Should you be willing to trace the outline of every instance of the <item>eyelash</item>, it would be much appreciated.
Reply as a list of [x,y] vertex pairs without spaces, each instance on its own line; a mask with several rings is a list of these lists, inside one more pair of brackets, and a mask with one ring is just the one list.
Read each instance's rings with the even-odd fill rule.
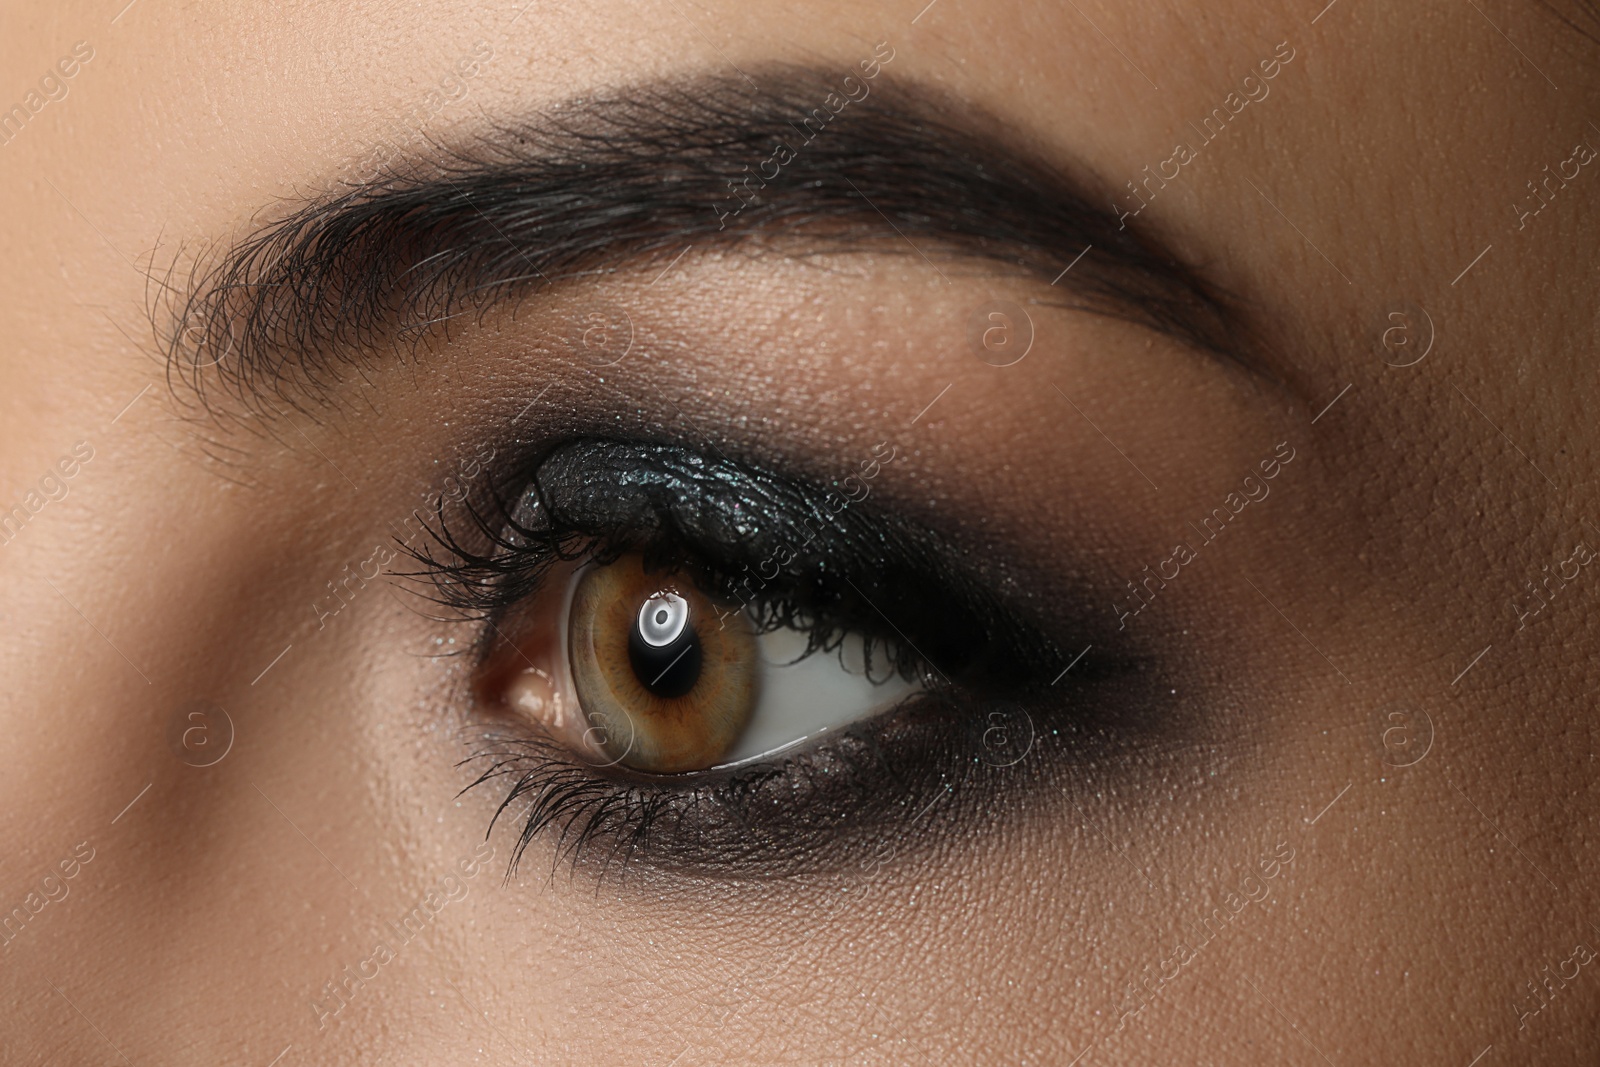
[[[555,564],[582,560],[604,565],[636,551],[644,554],[652,570],[668,573],[689,572],[699,587],[712,593],[732,610],[745,612],[758,634],[788,628],[809,638],[802,659],[817,653],[842,653],[847,636],[864,637],[865,667],[871,676],[878,677],[876,660],[883,657],[896,675],[927,686],[941,683],[941,676],[912,648],[880,632],[882,621],[837,611],[824,613],[806,607],[780,582],[749,573],[734,574],[726,562],[708,558],[707,549],[691,547],[668,536],[639,542],[614,530],[596,534],[560,524],[537,532],[515,524],[504,501],[496,499],[488,512],[508,519],[504,529],[490,528],[482,512],[468,512],[474,533],[487,546],[471,546],[455,535],[444,519],[433,533],[435,542],[447,550],[447,559],[412,551],[423,565],[441,603],[490,625],[491,634],[505,616],[540,590]],[[742,585],[753,596],[745,597],[735,591]]]
[[[602,872],[643,866],[725,876],[774,876],[829,861],[845,861],[871,828],[917,811],[948,793],[965,802],[988,764],[971,756],[994,731],[995,716],[1029,715],[1019,698],[1037,694],[1039,665],[1053,661],[1054,644],[996,603],[985,586],[953,568],[953,554],[926,531],[860,507],[821,530],[802,526],[829,490],[671,445],[587,438],[558,443],[521,468],[533,472],[520,480],[494,479],[450,513],[441,504],[430,527],[432,546],[409,550],[437,600],[483,626],[475,655],[487,657],[503,621],[542,587],[555,564],[583,559],[605,562],[638,551],[650,566],[686,571],[707,593],[730,603],[742,598],[763,631],[787,626],[808,635],[807,655],[839,650],[846,633],[859,636],[902,677],[923,683],[921,693],[829,740],[753,766],[665,778],[586,766],[544,735],[493,720],[481,723],[480,746],[464,763],[482,767],[469,787],[509,783],[489,831],[522,800],[529,802],[507,874],[514,873],[528,847],[543,834],[555,836],[555,861],[597,861]],[[769,548],[797,528],[807,528],[816,551],[793,550],[771,579],[749,583],[754,560],[776,560]],[[943,619],[896,599],[870,599],[860,586],[893,585],[897,575],[903,588],[935,588]],[[975,654],[948,674],[916,650],[964,645]],[[898,807],[882,793],[885,780],[905,790]],[[897,616],[922,623],[906,635],[891,620]],[[989,644],[1033,659],[989,654]],[[608,481],[606,471],[647,473]],[[941,805],[950,821],[961,803]],[[733,596],[740,583],[755,597]],[[498,486],[518,486],[509,497]]]

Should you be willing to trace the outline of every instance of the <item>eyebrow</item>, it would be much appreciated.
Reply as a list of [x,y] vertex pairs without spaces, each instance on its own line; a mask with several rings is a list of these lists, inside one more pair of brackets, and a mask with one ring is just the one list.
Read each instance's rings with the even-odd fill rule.
[[207,256],[157,315],[170,378],[186,382],[204,402],[218,383],[257,415],[326,402],[355,369],[470,314],[587,276],[668,259],[686,249],[743,246],[761,250],[865,251],[980,261],[1050,283],[1050,303],[1132,322],[1249,368],[1251,328],[1237,301],[1145,230],[1119,219],[1109,187],[1084,170],[1059,165],[993,116],[926,86],[895,80],[864,62],[846,73],[790,65],[760,70],[757,84],[706,76],[635,85],[567,102],[513,125],[498,125],[463,145],[438,146],[304,203]]

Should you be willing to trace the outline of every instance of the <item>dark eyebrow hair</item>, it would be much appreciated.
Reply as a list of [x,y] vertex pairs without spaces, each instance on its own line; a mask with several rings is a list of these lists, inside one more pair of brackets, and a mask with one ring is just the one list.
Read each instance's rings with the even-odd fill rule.
[[1109,188],[1055,164],[988,114],[926,87],[893,82],[883,67],[869,78],[866,63],[847,74],[787,66],[758,70],[759,90],[733,78],[701,77],[632,86],[567,102],[513,126],[498,126],[457,147],[431,145],[426,155],[311,200],[199,262],[187,284],[155,311],[171,380],[186,382],[204,401],[216,382],[257,414],[326,401],[353,367],[410,338],[413,344],[463,315],[589,274],[666,259],[690,245],[819,251],[857,250],[978,259],[1052,283],[1050,304],[1123,318],[1248,367],[1251,332],[1237,302],[1148,233],[1118,219]]

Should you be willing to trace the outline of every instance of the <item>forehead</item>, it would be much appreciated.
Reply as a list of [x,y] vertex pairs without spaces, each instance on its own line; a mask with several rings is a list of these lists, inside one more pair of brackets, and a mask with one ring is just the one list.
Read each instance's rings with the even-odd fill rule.
[[1253,131],[1233,130],[1233,140],[1272,139],[1277,145],[1314,140],[1319,126],[1305,121],[1308,97],[1362,100],[1367,124],[1449,73],[1449,53],[1435,55],[1431,81],[1410,85],[1406,95],[1369,95],[1374,76],[1391,82],[1405,66],[1383,62],[1399,48],[1371,28],[1395,15],[1344,19],[1336,4],[1317,24],[1286,4],[1209,5],[1203,12],[1162,3],[1037,5],[943,0],[898,8],[752,2],[558,5],[540,2],[486,5],[447,0],[418,5],[182,6],[139,0],[111,22],[85,5],[71,5],[58,18],[63,32],[20,35],[9,42],[7,69],[49,75],[78,38],[91,45],[95,57],[71,82],[73,121],[94,136],[71,138],[76,160],[119,167],[131,205],[155,182],[182,198],[165,209],[208,233],[249,205],[338,179],[394,146],[565,100],[594,89],[688,73],[736,75],[774,60],[837,68],[842,79],[882,41],[894,50],[896,73],[940,86],[996,112],[1047,144],[1066,146],[1127,180],[1172,154],[1172,141],[1248,86],[1281,41],[1322,72],[1314,85],[1305,75],[1280,83],[1281,102],[1250,116]]

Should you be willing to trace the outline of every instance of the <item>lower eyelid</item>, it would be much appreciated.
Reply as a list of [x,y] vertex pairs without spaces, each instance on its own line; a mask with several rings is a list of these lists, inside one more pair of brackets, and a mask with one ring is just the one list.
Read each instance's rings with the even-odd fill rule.
[[[512,856],[513,872],[525,846],[548,833],[557,858],[603,877],[650,871],[664,876],[763,881],[818,871],[867,872],[884,861],[877,846],[892,837],[898,856],[910,856],[1004,807],[998,788],[1020,781],[1017,769],[955,755],[977,743],[976,719],[925,709],[914,711],[915,700],[879,720],[923,717],[924,726],[901,721],[885,735],[860,723],[774,762],[694,776],[694,782],[651,780],[632,775],[610,778],[564,760],[560,754],[521,746],[511,760],[522,770],[510,798],[531,800],[532,812]],[[502,758],[488,769],[505,775],[508,761]]]
[[906,697],[894,708],[753,763],[667,779],[580,766],[564,751],[533,739],[498,737],[480,756],[517,784],[510,799],[531,811],[517,845],[546,842],[551,858],[602,879],[649,875],[637,884],[663,888],[775,880],[822,873],[865,878],[887,863],[911,863],[1002,829],[1029,810],[1051,810],[1066,791],[1087,807],[1113,794],[1169,789],[1191,771],[1196,750],[1225,751],[1239,725],[1198,694],[1192,678],[1157,659],[1140,657],[1080,665],[1062,686],[1030,702],[988,699],[965,691],[937,687]]

